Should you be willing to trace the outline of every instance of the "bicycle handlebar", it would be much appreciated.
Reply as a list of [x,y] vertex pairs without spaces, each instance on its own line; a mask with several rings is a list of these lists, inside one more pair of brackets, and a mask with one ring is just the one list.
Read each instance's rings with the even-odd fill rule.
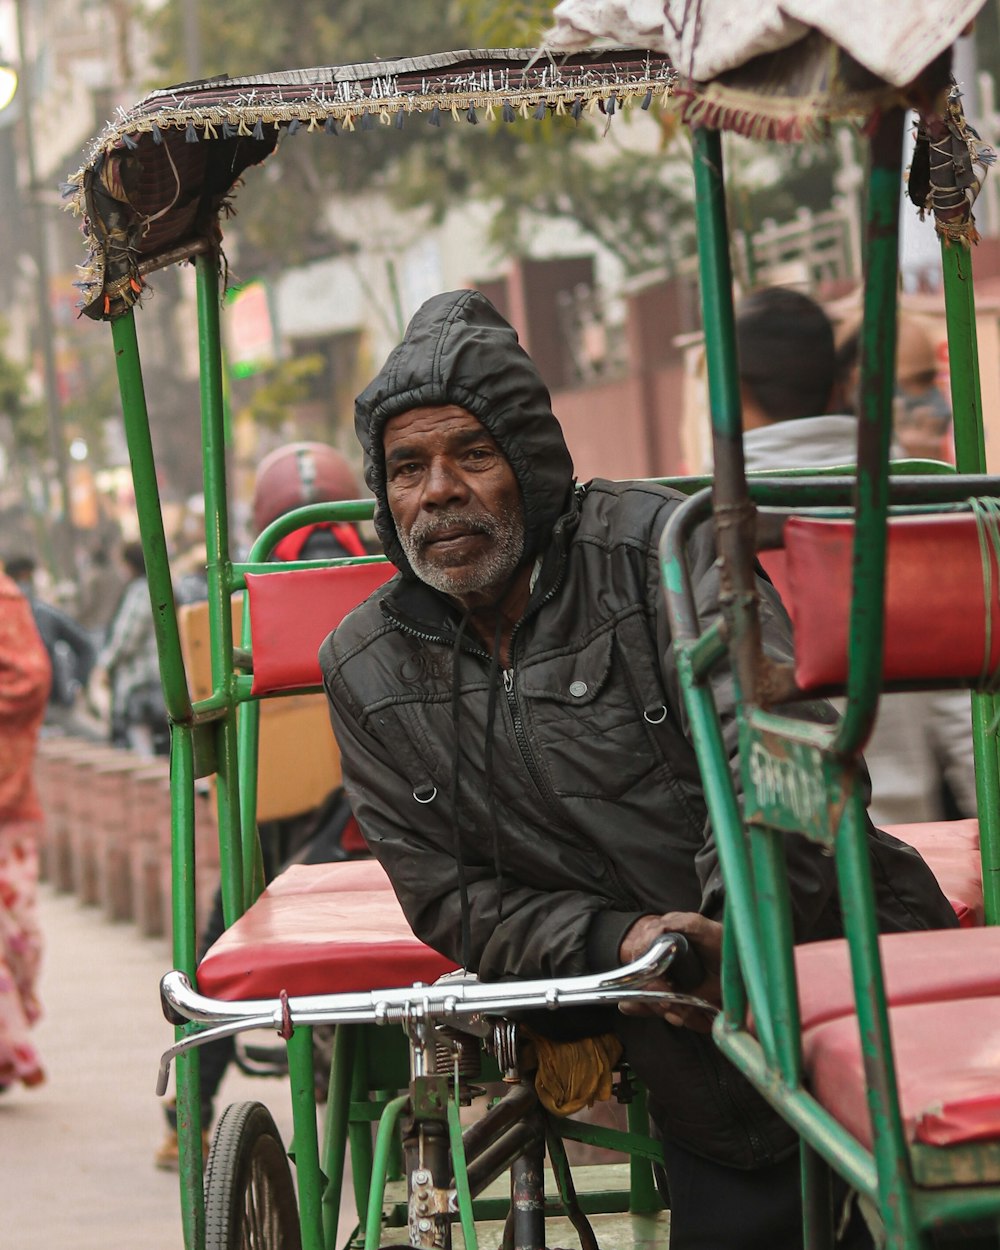
[[617,969],[598,974],[511,983],[445,980],[431,985],[416,984],[411,987],[233,1002],[208,998],[196,992],[186,974],[176,970],[166,973],[160,983],[162,1008],[168,1021],[176,1026],[191,1021],[211,1026],[179,1041],[162,1055],[157,1093],[164,1094],[171,1060],[183,1051],[221,1037],[256,1028],[272,1028],[279,1032],[306,1025],[349,1023],[401,1024],[458,1021],[474,1016],[501,1015],[514,1011],[619,1003],[625,1001],[668,1001],[697,1007],[715,1014],[717,1008],[706,1001],[683,993],[642,989],[651,979],[668,974],[678,988],[694,988],[704,977],[701,960],[682,934],[661,934],[640,958]]

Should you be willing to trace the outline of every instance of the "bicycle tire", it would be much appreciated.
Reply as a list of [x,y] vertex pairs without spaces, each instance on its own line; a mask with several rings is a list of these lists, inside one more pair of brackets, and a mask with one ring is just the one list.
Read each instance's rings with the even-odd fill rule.
[[205,1174],[206,1250],[302,1250],[297,1203],[289,1162],[278,1131],[267,1108],[257,1101],[230,1104],[221,1115],[214,1133]]

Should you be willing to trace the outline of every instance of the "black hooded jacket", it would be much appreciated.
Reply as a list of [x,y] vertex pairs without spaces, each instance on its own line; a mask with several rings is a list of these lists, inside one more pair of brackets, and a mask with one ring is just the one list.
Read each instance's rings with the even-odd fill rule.
[[[472,965],[485,980],[575,974],[615,966],[624,932],[640,915],[686,909],[721,918],[723,891],[663,605],[657,550],[663,527],[682,497],[649,483],[596,481],[574,489],[570,458],[545,387],[511,328],[479,292],[461,291],[435,297],[416,314],[401,344],[357,402],[356,420],[381,538],[401,573],[353,612],[323,644],[320,656],[347,787],[361,830],[390,877],[414,932],[426,942],[461,963],[461,875],[468,901]],[[539,570],[490,714],[493,660],[476,637],[464,636],[455,655],[461,611],[452,600],[418,581],[406,565],[386,503],[382,434],[386,420],[413,407],[458,404],[482,420],[510,461],[523,493],[527,543]],[[755,1166],[790,1147],[791,1137],[747,1086],[714,1117],[705,1111],[705,1098],[718,1104],[721,1064],[736,1084],[736,1074],[703,1037],[647,1020],[645,1025],[675,1038],[666,1128],[692,1149],[740,1166]],[[954,915],[919,855],[873,828],[871,843],[882,926],[886,931],[953,925]],[[803,839],[794,839],[788,850],[793,865],[795,924],[801,941],[840,934],[832,861]],[[704,526],[687,553],[702,619],[717,614],[719,589],[711,531]],[[772,588],[761,583],[764,644],[777,659],[790,656],[789,625]],[[736,736],[729,677],[720,671],[714,689],[733,756]],[[457,809],[451,804],[457,762]],[[456,673],[458,722],[452,699]]]

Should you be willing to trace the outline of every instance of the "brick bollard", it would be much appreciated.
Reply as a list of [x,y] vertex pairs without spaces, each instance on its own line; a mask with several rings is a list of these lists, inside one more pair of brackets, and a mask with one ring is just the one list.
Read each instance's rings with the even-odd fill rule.
[[130,860],[132,777],[149,765],[149,759],[127,750],[117,750],[114,757],[95,762],[92,772],[94,822],[94,850],[97,887],[97,900],[109,921],[133,920],[134,906]]
[[170,795],[168,760],[164,758],[144,760],[141,767],[132,772],[129,779],[128,836],[129,867],[134,920],[140,933],[145,936],[158,937],[167,933],[169,915],[170,881],[163,882],[161,868],[161,836],[165,825],[169,860]]
[[44,813],[44,830],[40,853],[40,869],[42,879],[51,883],[58,892],[68,893],[74,890],[73,863],[70,835],[77,803],[77,776],[73,768],[73,760],[106,749],[100,744],[70,736],[44,736],[40,739],[36,760],[36,779],[39,797]]
[[72,757],[70,768],[74,799],[70,812],[69,840],[72,864],[73,888],[80,902],[89,906],[104,906],[103,880],[107,875],[101,865],[110,839],[109,824],[115,821],[115,812],[109,809],[109,779],[132,767],[137,757],[133,753],[109,746],[96,748],[91,752]]

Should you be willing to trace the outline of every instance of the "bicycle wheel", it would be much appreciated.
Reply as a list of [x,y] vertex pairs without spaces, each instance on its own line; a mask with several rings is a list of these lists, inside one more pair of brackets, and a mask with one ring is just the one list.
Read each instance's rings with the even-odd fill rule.
[[214,1133],[205,1175],[206,1250],[302,1250],[297,1205],[289,1163],[278,1131],[267,1108],[259,1102],[242,1102],[229,1105],[221,1116]]

